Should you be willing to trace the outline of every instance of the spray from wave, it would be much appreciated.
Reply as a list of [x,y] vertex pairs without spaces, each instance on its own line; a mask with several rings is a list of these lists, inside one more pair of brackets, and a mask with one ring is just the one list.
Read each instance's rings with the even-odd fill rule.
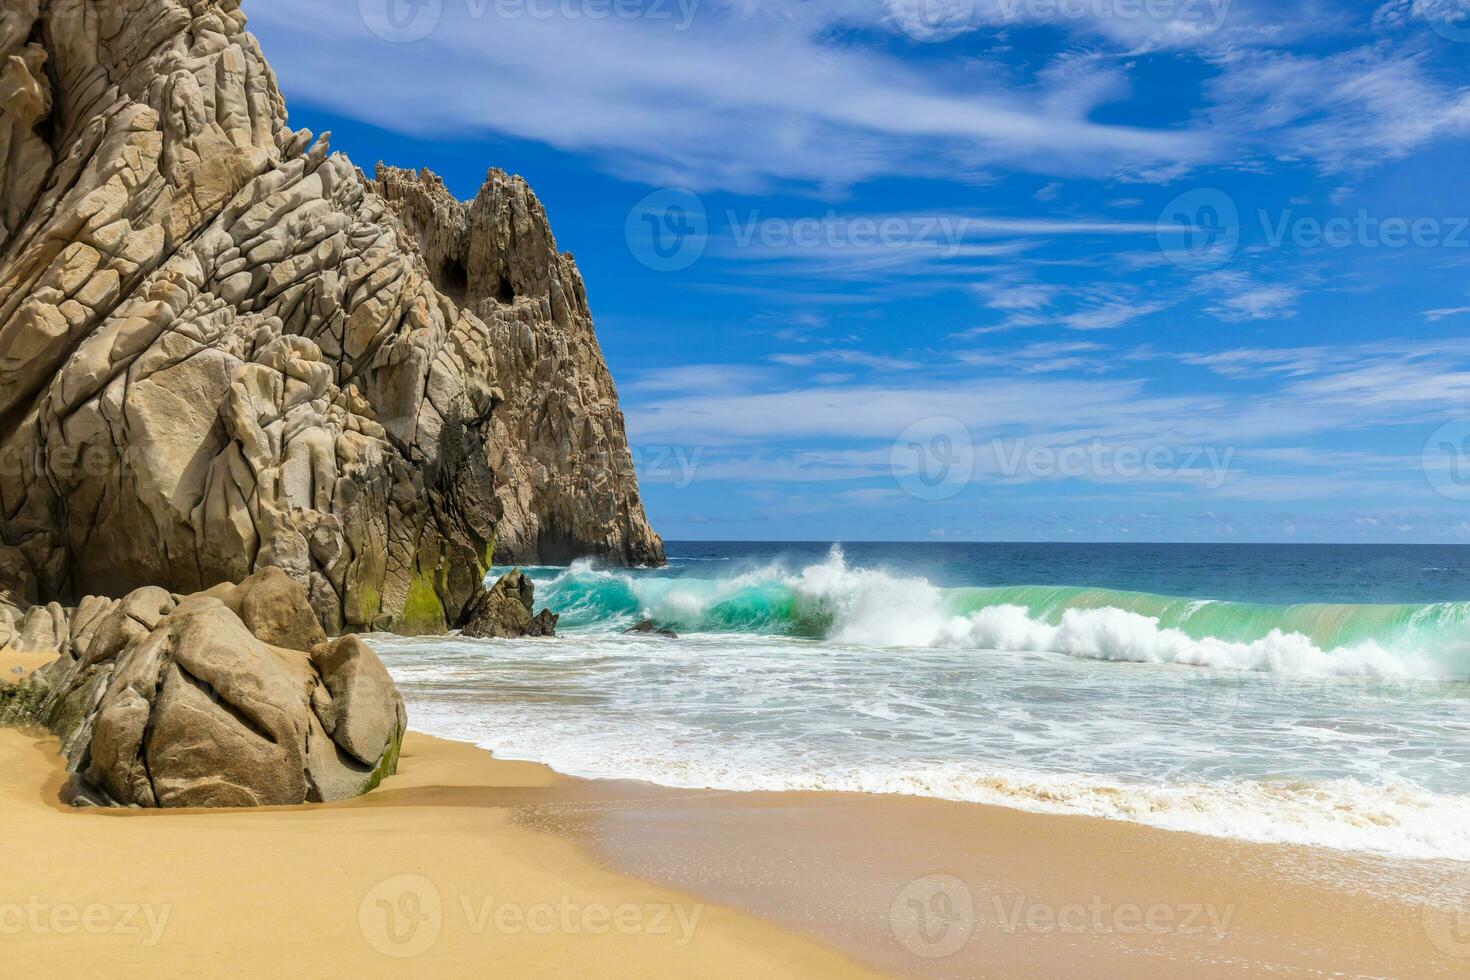
[[1470,602],[1405,605],[1269,605],[1180,598],[1114,590],[1057,587],[939,588],[926,580],[849,566],[841,549],[834,547],[825,561],[794,571],[776,563],[714,577],[610,571],[582,562],[538,578],[543,602],[562,614],[565,628],[588,632],[614,631],[643,618],[691,633],[742,633],[817,639],[867,647],[973,649],[1046,652],[1099,660],[1170,664],[1312,676],[1345,676],[1453,681],[1470,679]]

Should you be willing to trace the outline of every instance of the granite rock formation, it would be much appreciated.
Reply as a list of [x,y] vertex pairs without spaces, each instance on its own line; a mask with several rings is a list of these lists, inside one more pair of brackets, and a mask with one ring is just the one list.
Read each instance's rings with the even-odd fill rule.
[[571,255],[559,252],[543,207],[523,179],[492,169],[474,201],[460,202],[451,195],[440,178],[427,170],[417,173],[379,165],[372,188],[386,200],[417,245],[436,287],[487,325],[492,374],[504,398],[490,420],[490,455],[502,517],[497,527],[496,556],[499,563],[563,563],[590,553],[631,565],[658,565],[664,562],[662,544],[645,519],[614,383],[596,338],[584,283]]
[[557,560],[584,553],[623,562],[660,562],[663,548],[645,520],[611,383],[594,338],[584,290],[571,258],[557,253],[542,209],[523,182],[495,173],[473,204],[455,203],[435,178],[383,170],[373,182],[308,132],[292,130],[274,77],[234,0],[8,0],[0,12],[0,604],[18,609],[91,595],[123,596],[150,585],[186,595],[275,567],[305,588],[315,617],[329,634],[370,629],[432,634],[459,624],[493,560]]
[[365,793],[395,771],[407,722],[403,702],[381,662],[355,635],[325,641],[302,586],[272,567],[243,581],[184,598],[149,586],[118,600],[90,598],[52,624],[53,633],[34,642],[50,642],[60,657],[33,678],[45,693],[38,719],[59,737],[71,777],[63,797],[77,804],[146,807],[244,807],[338,801]]
[[545,609],[534,615],[534,583],[517,568],[506,575],[470,605],[461,634],[470,638],[498,638],[553,637],[560,617]]

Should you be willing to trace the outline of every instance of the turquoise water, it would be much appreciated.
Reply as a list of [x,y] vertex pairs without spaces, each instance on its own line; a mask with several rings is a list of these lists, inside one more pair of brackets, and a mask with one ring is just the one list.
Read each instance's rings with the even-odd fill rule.
[[[1470,549],[1004,545],[675,545],[667,570],[613,570],[591,565],[531,569],[541,603],[562,614],[563,637],[553,641],[378,640],[386,661],[404,688],[416,727],[587,776],[637,778],[678,786],[903,793],[1129,820],[1178,830],[1424,857],[1470,857]],[[681,632],[677,642],[621,632],[643,617]]]

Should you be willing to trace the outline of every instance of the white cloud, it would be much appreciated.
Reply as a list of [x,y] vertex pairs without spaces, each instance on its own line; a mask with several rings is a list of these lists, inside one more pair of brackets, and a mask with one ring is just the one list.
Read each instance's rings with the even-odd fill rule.
[[1301,290],[1292,285],[1259,283],[1246,273],[1227,270],[1197,276],[1194,284],[1215,297],[1215,302],[1205,308],[1206,313],[1228,322],[1252,320],[1289,319],[1297,316],[1297,302],[1301,295]]
[[1095,373],[1105,370],[1110,366],[1103,359],[1093,356],[1108,349],[1102,345],[1089,342],[1053,342],[1035,343],[1009,350],[978,350],[957,352],[956,359],[966,365],[1022,374],[1038,374],[1072,372]]
[[830,349],[814,352],[798,354],[775,354],[770,356],[769,360],[784,365],[798,367],[808,367],[823,363],[842,364],[879,370],[904,371],[918,368],[921,364],[912,360],[850,349]]
[[[704,4],[686,31],[660,19],[495,17],[496,5],[445,3],[439,27],[418,44],[382,44],[364,29],[353,4],[302,4],[280,0],[258,0],[250,8],[253,24],[270,34],[272,62],[292,93],[387,128],[437,136],[494,133],[541,141],[563,150],[594,153],[614,172],[650,183],[760,191],[780,182],[835,189],[879,175],[944,176],[984,169],[991,162],[1051,173],[1105,174],[1122,167],[1144,167],[1207,160],[1216,143],[1207,132],[1098,123],[1088,118],[1099,102],[1120,94],[1101,67],[1057,71],[1022,85],[1000,87],[958,70],[953,62],[926,68],[886,54],[874,46],[836,43],[832,27],[880,14],[856,4],[822,3],[803,8],[760,2]],[[476,18],[467,11],[482,7],[492,13]]]
[[[1298,54],[1279,50],[1231,49],[1214,57],[1220,75],[1206,83],[1206,94],[1215,107],[1206,115],[1221,132],[1235,133],[1242,144],[1253,144],[1263,153],[1282,160],[1312,160],[1325,172],[1357,172],[1407,154],[1441,137],[1470,135],[1470,92],[1437,81],[1430,70],[1428,53],[1383,42],[1327,55]],[[1346,188],[1333,191],[1334,200]]]

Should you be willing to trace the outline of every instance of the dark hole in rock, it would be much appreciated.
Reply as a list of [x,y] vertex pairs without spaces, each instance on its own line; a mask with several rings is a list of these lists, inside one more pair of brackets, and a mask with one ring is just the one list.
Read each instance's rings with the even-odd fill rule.
[[514,302],[515,298],[515,292],[508,278],[502,276],[498,278],[495,296],[496,300],[502,304],[508,305]]
[[468,291],[468,273],[463,263],[457,259],[450,258],[445,260],[441,271],[441,290],[458,304],[463,304]]

